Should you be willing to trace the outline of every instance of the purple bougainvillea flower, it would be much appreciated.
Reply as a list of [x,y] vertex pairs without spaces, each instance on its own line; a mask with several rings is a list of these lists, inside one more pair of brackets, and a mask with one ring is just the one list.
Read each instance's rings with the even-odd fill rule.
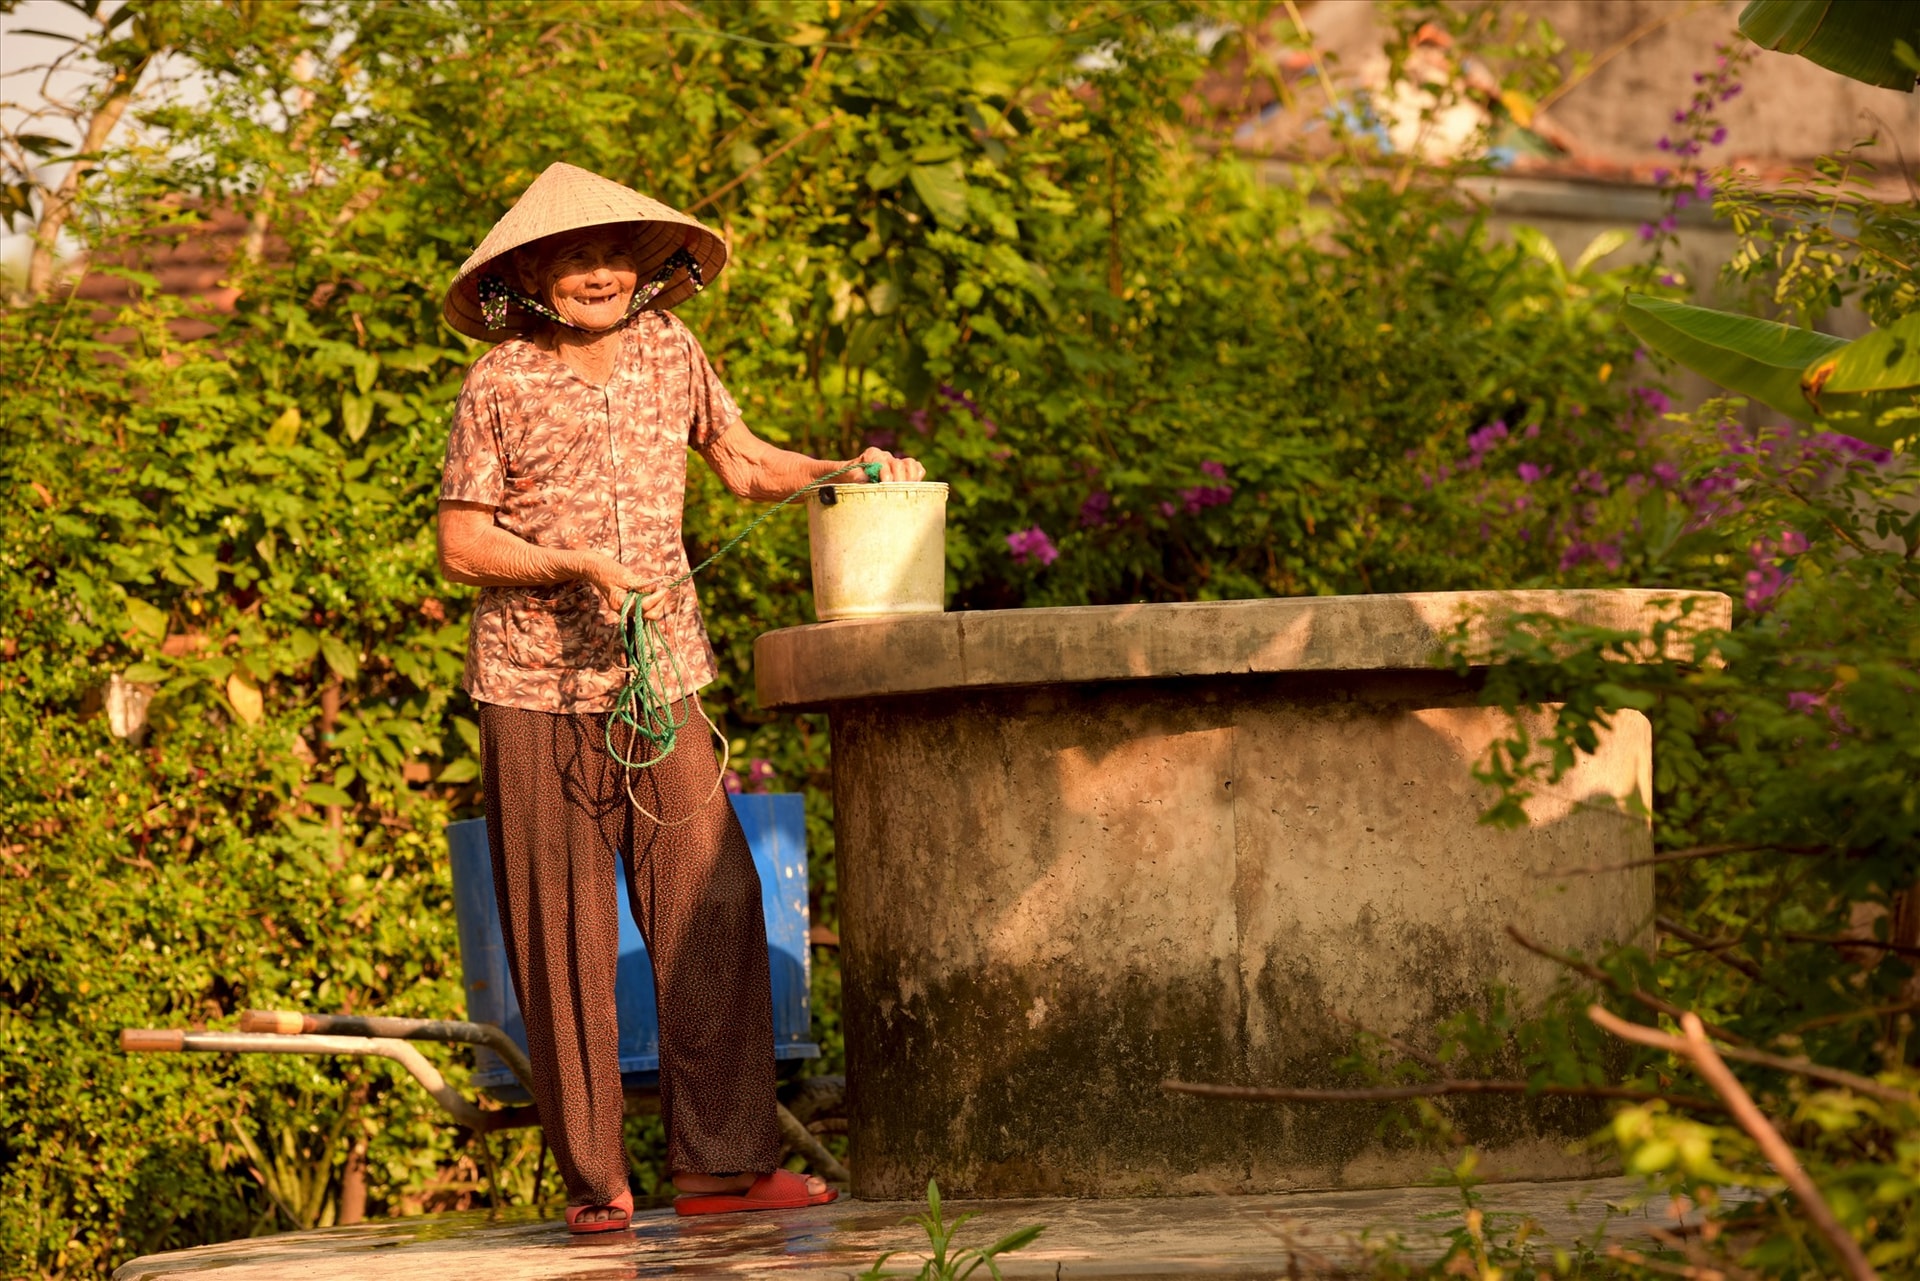
[[1807,444],[1811,449],[1830,452],[1849,462],[1857,460],[1879,465],[1883,465],[1891,461],[1892,454],[1890,450],[1846,434],[1830,431],[1822,431],[1809,438]]
[[1617,542],[1592,542],[1584,540],[1575,540],[1564,549],[1559,568],[1564,571],[1589,561],[1598,562],[1613,570],[1618,570],[1622,563],[1621,551]]
[[1672,170],[1662,167],[1657,167],[1652,172],[1652,180],[1655,185],[1665,185],[1672,175]]
[[867,434],[867,444],[872,447],[890,451],[894,448],[898,441],[897,433],[885,430],[870,430]]
[[1225,504],[1231,500],[1233,490],[1231,486],[1196,486],[1181,490],[1180,494],[1186,511],[1190,514],[1195,514],[1209,507]]
[[1477,462],[1480,456],[1490,451],[1507,438],[1510,430],[1504,422],[1497,421],[1481,427],[1470,433],[1467,442],[1473,461]]
[[1536,463],[1530,462],[1523,462],[1518,465],[1517,470],[1518,477],[1523,483],[1530,484],[1536,483],[1546,475],[1546,470]]
[[1638,229],[1638,234],[1643,241],[1652,241],[1658,236],[1658,229],[1653,222],[1643,222]]
[[1810,691],[1793,691],[1788,694],[1787,705],[1790,711],[1801,713],[1807,713],[1821,706],[1823,702],[1823,696]]
[[1178,507],[1173,503],[1169,501],[1162,501],[1157,505],[1163,516],[1170,518],[1176,514]]
[[1709,140],[1712,145],[1721,145],[1725,140],[1728,132],[1725,126],[1719,126],[1713,132]]
[[1058,559],[1058,550],[1043,529],[1036,525],[1026,530],[1009,533],[1005,537],[1008,548],[1016,564],[1036,564],[1041,567],[1049,566]]
[[1674,406],[1672,400],[1657,388],[1638,386],[1631,388],[1630,394],[1655,414],[1662,415],[1670,412]]
[[1775,596],[1785,588],[1789,577],[1778,565],[1768,562],[1756,566],[1746,574],[1745,606],[1748,610],[1758,612],[1764,610]]
[[1670,462],[1661,461],[1654,464],[1651,470],[1653,477],[1663,486],[1670,487],[1678,483],[1680,476],[1678,468]]
[[1535,439],[1540,435],[1541,429],[1541,424],[1537,422],[1533,422],[1526,425],[1523,431],[1523,436],[1527,439]]
[[1666,151],[1671,150],[1673,145],[1668,137],[1663,135],[1656,141],[1656,146],[1659,150]]
[[1200,472],[1216,479],[1224,481],[1227,477],[1227,472],[1224,464],[1216,461],[1203,461],[1200,465]]
[[923,436],[927,435],[930,429],[930,418],[927,410],[921,409],[915,409],[907,414],[907,421],[916,433]]
[[1104,490],[1096,490],[1089,493],[1083,500],[1079,510],[1080,525],[1084,528],[1103,527],[1109,523],[1112,503],[1111,493]]

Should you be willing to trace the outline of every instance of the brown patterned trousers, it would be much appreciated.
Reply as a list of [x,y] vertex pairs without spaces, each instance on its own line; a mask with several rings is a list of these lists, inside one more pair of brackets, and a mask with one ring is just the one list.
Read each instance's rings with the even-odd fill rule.
[[724,794],[714,787],[719,767],[691,698],[689,723],[666,761],[632,775],[635,798],[669,827],[642,817],[626,795],[627,772],[607,756],[604,714],[559,714],[482,704],[479,717],[488,831],[496,896],[512,977],[525,1023],[538,1113],[572,1205],[604,1205],[628,1188],[615,990],[617,939],[616,851],[629,879],[635,914],[654,969],[659,1020],[660,1090],[670,1173],[764,1172],[775,1167],[781,1146],[775,1115],[770,976],[760,883],[743,830]]

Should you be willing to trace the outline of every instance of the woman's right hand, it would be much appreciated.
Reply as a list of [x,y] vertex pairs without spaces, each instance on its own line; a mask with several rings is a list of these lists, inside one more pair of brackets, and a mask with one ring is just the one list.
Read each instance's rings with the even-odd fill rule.
[[[605,553],[589,552],[583,554],[581,577],[595,586],[610,610],[618,614],[630,592],[647,589],[654,582]],[[671,589],[662,587],[643,596],[641,609],[644,618],[656,622],[666,615]]]

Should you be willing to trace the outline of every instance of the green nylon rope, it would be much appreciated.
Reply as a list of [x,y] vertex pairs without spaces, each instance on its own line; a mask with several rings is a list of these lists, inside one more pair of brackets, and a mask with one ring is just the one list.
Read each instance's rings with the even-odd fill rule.
[[[649,769],[667,757],[676,747],[679,732],[689,720],[687,701],[690,694],[686,669],[657,621],[645,619],[640,606],[646,592],[631,591],[623,603],[620,624],[627,675],[606,725],[606,745],[610,756],[629,771]],[[764,510],[706,559],[665,585],[670,590],[682,586],[740,544],[781,509],[850,471],[863,470],[869,482],[879,483],[882,465],[855,461],[809,483]],[[627,727],[629,747],[644,739],[651,755],[631,759],[614,744],[615,726]],[[669,676],[673,682],[671,696],[666,682]]]

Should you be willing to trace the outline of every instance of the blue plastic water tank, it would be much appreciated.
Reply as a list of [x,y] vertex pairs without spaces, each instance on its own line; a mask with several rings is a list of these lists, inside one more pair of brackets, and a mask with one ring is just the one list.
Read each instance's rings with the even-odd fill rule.
[[[761,882],[771,965],[774,1055],[781,1060],[817,1058],[820,1050],[811,1040],[808,876],[803,799],[799,794],[736,794],[729,796],[746,834]],[[468,1019],[500,1026],[525,1049],[525,1026],[511,982],[493,886],[485,820],[476,818],[447,826]],[[658,1022],[652,966],[633,916],[626,876],[617,873],[619,936],[616,990],[619,1024],[619,1066],[627,1089],[657,1084],[659,1064]],[[477,1047],[475,1084],[504,1101],[527,1101],[527,1096],[505,1065],[490,1051]]]

